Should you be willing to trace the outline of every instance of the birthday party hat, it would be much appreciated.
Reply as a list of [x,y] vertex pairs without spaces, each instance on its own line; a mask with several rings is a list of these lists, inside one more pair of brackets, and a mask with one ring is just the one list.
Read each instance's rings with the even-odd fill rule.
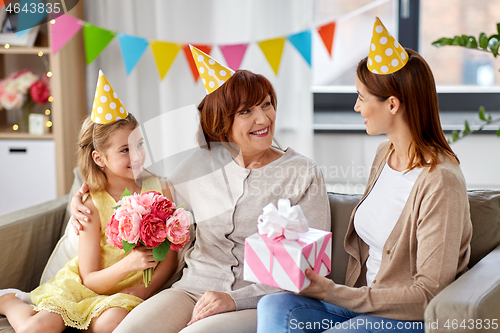
[[392,74],[405,66],[408,60],[408,55],[406,51],[392,35],[387,30],[378,17],[376,17],[373,30],[373,35],[371,41],[367,67],[372,72],[376,74]]
[[109,83],[104,73],[100,69],[97,83],[95,96],[91,115],[91,119],[94,123],[107,124],[127,117],[128,113],[120,100],[118,96]]
[[226,82],[228,78],[234,74],[234,71],[231,69],[222,65],[205,53],[190,44],[190,48],[201,78],[207,93],[207,95],[211,93],[221,86]]

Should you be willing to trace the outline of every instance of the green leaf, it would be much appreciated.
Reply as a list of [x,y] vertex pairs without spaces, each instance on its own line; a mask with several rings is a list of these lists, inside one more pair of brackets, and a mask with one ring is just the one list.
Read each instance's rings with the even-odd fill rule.
[[490,36],[488,44],[489,49],[490,49],[495,57],[498,55],[498,51],[500,46],[500,35],[492,35],[494,36]]
[[465,46],[468,48],[478,49],[478,44],[476,38],[472,36],[467,36],[467,41]]
[[459,138],[459,132],[457,130],[453,130],[452,133],[452,142],[454,142],[458,140]]
[[488,114],[487,122],[491,122],[492,120],[492,118],[491,114]]
[[461,36],[455,36],[452,41],[452,42],[451,46],[452,45],[464,46],[465,44],[465,42],[464,44]]
[[122,194],[120,198],[120,201],[123,197],[132,195],[132,194],[128,189],[127,187]]
[[500,137],[500,128],[499,128],[496,133],[496,136],[499,137]]
[[117,205],[113,207],[113,210],[115,210],[119,208],[120,206],[121,208],[121,205]]
[[465,120],[465,128],[463,132],[465,134],[471,132],[469,124],[467,120]]
[[171,245],[170,241],[167,239],[165,239],[165,241],[157,247],[153,248],[153,258],[158,261],[160,261],[164,260],[170,249],[170,245]]
[[481,32],[479,36],[479,47],[483,49],[487,49],[488,45],[488,40],[489,42],[487,35],[483,32]]
[[440,47],[448,45],[452,45],[453,40],[452,38],[448,38],[444,37],[432,42],[432,45],[436,47]]
[[500,36],[500,23],[497,23],[497,31]]
[[127,242],[127,241],[122,239],[122,244],[123,248],[125,251],[127,253],[133,249],[136,245],[137,244],[132,244]]
[[483,106],[482,105],[479,109],[479,116],[480,120],[485,121],[486,121],[485,114],[485,110]]

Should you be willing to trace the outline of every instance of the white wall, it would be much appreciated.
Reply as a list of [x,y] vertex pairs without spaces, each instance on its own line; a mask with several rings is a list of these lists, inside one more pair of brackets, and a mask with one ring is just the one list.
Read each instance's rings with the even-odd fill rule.
[[[371,165],[377,146],[388,138],[384,136],[370,136],[365,133],[346,133],[321,134],[316,133],[314,137],[315,160],[323,171],[328,190],[343,193],[362,193],[367,181]],[[500,189],[500,139],[493,135],[475,134],[452,144],[452,148],[458,156],[461,162],[461,166],[469,189]]]

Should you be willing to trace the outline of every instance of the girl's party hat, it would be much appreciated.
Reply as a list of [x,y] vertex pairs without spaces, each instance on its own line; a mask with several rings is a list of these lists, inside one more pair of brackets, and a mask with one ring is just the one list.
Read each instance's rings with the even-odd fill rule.
[[103,124],[107,124],[127,117],[128,113],[120,100],[118,96],[109,83],[101,69],[100,69],[97,83],[95,96],[91,115],[91,119],[94,123]]
[[234,74],[234,71],[229,68],[222,65],[216,61],[208,55],[190,44],[190,48],[204,86],[207,93],[207,95],[211,93],[224,84],[230,76]]
[[404,67],[408,60],[408,55],[404,48],[399,43],[387,30],[378,17],[376,17],[373,30],[373,35],[371,41],[367,67],[372,72],[376,74],[391,74]]

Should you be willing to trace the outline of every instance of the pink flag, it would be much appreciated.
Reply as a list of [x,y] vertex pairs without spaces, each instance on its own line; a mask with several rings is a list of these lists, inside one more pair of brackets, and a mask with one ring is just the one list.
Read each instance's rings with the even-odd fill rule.
[[56,53],[83,27],[83,21],[69,15],[64,14],[56,18],[51,25],[51,38],[52,54]]
[[243,58],[247,48],[248,44],[234,44],[232,45],[220,45],[220,49],[227,63],[228,67],[234,70],[238,70],[240,67]]

